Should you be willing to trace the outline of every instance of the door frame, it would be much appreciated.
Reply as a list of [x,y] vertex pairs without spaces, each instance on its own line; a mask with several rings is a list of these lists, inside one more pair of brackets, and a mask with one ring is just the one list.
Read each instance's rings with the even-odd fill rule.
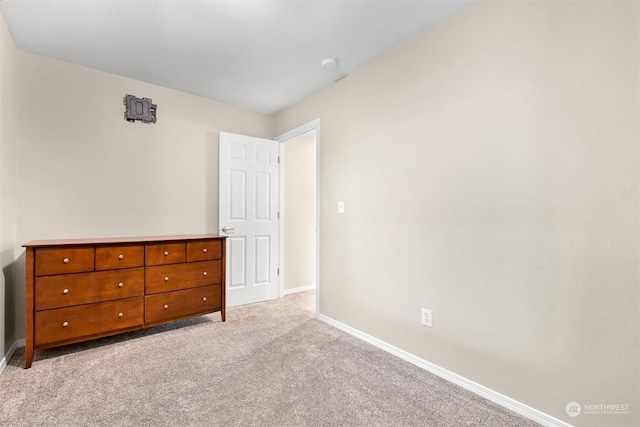
[[280,166],[279,170],[280,178],[280,219],[279,238],[280,242],[279,251],[279,267],[280,271],[279,282],[279,296],[281,299],[284,295],[284,275],[286,266],[284,262],[284,256],[285,240],[284,236],[285,212],[284,170],[285,160],[286,162],[282,144],[305,133],[315,130],[316,140],[316,228],[316,263],[315,274],[316,296],[316,316],[320,315],[320,287],[321,283],[320,270],[320,251],[321,247],[320,236],[320,174],[320,119],[316,119],[273,138],[280,143]]

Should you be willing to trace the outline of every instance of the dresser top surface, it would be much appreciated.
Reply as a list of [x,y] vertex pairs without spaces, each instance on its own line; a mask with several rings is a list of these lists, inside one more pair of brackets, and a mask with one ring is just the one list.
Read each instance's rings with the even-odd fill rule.
[[22,245],[22,247],[38,247],[61,246],[92,245],[124,244],[133,243],[147,243],[184,240],[223,239],[229,237],[225,235],[209,234],[192,234],[188,235],[173,235],[151,236],[117,237],[93,238],[67,239],[34,240]]

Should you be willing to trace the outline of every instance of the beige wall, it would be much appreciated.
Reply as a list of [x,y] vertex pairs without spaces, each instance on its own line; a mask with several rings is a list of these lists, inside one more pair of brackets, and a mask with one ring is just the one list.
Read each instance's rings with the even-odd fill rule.
[[17,135],[17,88],[18,84],[17,69],[18,63],[16,46],[1,14],[0,15],[0,266],[1,270],[0,275],[0,361],[17,337],[14,330],[14,322],[15,292],[16,284],[14,277],[15,265],[16,225],[16,157]]
[[316,131],[311,131],[281,144],[281,148],[284,152],[285,166],[285,184],[284,188],[285,206],[284,224],[285,232],[284,288],[287,290],[310,285],[315,285],[316,263],[316,238],[315,234],[316,220]]
[[[318,118],[321,122],[321,311],[328,316],[555,417],[579,425],[638,426],[639,330],[638,220],[639,216],[639,7],[637,2],[480,2],[376,60],[328,88],[276,116],[276,134]],[[570,419],[564,409],[571,400],[584,404],[630,404],[631,415],[583,415]],[[420,307],[433,309],[433,329],[420,326]],[[338,200],[346,200],[347,213],[338,216],[335,207]]]
[[[218,135],[220,130],[269,138],[273,133],[271,117],[202,98],[20,51],[18,182],[18,245],[34,239],[82,237],[182,234],[217,232],[218,221]],[[124,107],[122,99],[125,94],[151,98],[158,107],[156,124],[128,123],[123,119]],[[17,336],[24,336],[24,294],[18,308]],[[24,256],[20,256],[18,268],[19,280],[24,280]]]

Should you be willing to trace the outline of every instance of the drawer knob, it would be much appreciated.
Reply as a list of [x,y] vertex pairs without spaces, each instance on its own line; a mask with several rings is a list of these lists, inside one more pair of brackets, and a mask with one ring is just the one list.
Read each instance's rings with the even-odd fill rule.
[[203,272],[203,276],[207,276],[208,273],[205,271]]
[[206,296],[202,298],[203,301],[207,301],[207,300]]
[[121,312],[118,314],[119,319],[120,318],[122,318],[124,314]]
[[122,260],[124,257],[123,253],[122,255],[121,253],[118,257],[119,260]]
[[169,277],[167,276],[165,276],[164,279],[165,282],[168,282],[169,281]]
[[66,287],[63,291],[63,294],[68,294],[69,292],[69,291]]
[[169,254],[168,250],[167,252],[166,250],[164,253],[164,256],[168,256]]
[[121,281],[118,285],[119,288],[122,288],[124,285],[123,281],[122,283]]
[[66,327],[70,324],[66,321],[64,322],[63,322],[62,326],[65,327]]
[[164,309],[168,309],[169,308],[168,304],[165,304],[164,307]]
[[208,249],[207,248],[203,248],[203,253],[207,253],[208,251]]
[[65,264],[69,262],[70,261],[69,258],[64,258],[63,260],[63,264],[64,262]]

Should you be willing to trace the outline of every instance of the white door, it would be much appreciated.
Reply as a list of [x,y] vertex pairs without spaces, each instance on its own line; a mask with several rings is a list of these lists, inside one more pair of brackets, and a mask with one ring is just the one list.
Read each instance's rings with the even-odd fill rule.
[[279,258],[279,166],[278,161],[279,145],[277,141],[221,132],[219,142],[219,233],[228,235],[226,275],[227,292],[226,297],[227,307],[279,298],[278,266]]

